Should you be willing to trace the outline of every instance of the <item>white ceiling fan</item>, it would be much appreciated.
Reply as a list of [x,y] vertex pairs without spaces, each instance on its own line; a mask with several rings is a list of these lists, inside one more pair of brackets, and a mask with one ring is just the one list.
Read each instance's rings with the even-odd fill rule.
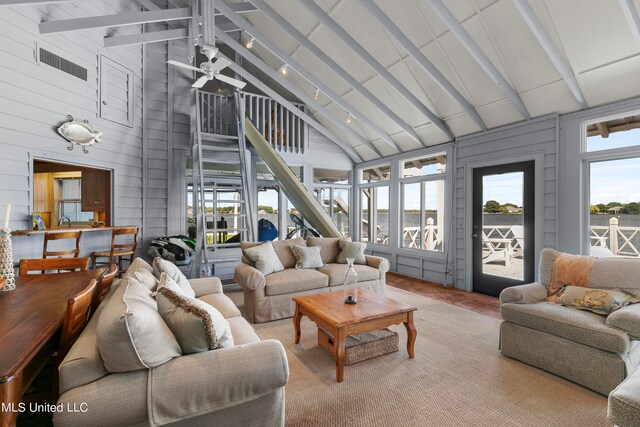
[[218,51],[218,48],[209,46],[203,46],[201,51],[208,59],[208,61],[201,63],[199,68],[173,60],[167,61],[169,64],[188,69],[204,74],[191,86],[194,88],[202,88],[206,82],[215,79],[232,85],[240,89],[244,88],[246,83],[219,73],[220,71],[228,66],[232,62],[225,58],[220,58],[214,62],[212,61]]

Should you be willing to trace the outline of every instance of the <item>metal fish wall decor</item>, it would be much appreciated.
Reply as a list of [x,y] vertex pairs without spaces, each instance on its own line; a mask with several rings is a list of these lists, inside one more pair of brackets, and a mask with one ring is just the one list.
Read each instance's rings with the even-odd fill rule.
[[70,120],[61,125],[57,130],[59,134],[69,142],[68,150],[73,150],[74,144],[81,145],[85,154],[88,154],[88,147],[94,145],[94,143],[101,143],[102,139],[103,133],[94,131],[93,127],[89,124],[88,120],[76,121],[70,114],[66,117]]

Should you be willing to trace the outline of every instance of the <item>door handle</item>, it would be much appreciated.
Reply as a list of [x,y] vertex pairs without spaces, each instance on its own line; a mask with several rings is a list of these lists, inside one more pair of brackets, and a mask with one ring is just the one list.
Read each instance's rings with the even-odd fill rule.
[[473,231],[472,236],[473,238],[477,238],[478,237],[478,233],[479,227],[476,225],[473,226]]

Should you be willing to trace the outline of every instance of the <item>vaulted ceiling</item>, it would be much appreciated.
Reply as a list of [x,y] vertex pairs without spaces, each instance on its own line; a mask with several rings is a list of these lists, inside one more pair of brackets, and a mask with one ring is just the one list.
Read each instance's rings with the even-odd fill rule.
[[[79,27],[107,27],[165,21],[164,29],[140,35],[105,37],[105,46],[182,39],[199,30],[196,4],[203,4],[205,23],[214,15],[205,12],[215,6],[216,42],[229,45],[243,60],[244,69],[260,71],[259,78],[278,92],[307,104],[313,116],[343,144],[353,146],[361,159],[367,160],[450,141],[458,137],[552,113],[566,113],[640,96],[640,0],[227,0],[137,0],[145,12],[41,24],[41,32],[71,31]],[[53,1],[0,0],[0,4],[48,3]],[[284,79],[275,72],[287,64]],[[212,32],[205,29],[203,39],[213,38]]]
[[[241,16],[255,31],[243,31],[243,41],[256,37],[251,50],[276,71],[283,63],[288,63],[287,81],[312,97],[320,82],[332,91],[330,97],[321,89],[317,102],[334,116],[334,121],[318,113],[316,118],[346,141],[352,144],[363,158],[368,159],[445,142],[459,136],[552,113],[567,113],[640,95],[640,22],[637,18],[640,4],[637,0],[403,0],[396,1],[338,0],[292,1],[288,0],[257,0],[252,3],[260,10]],[[360,141],[335,124],[335,120],[345,121],[350,113],[353,117],[349,126],[374,144],[379,154],[363,146]],[[402,84],[419,102],[397,91],[393,79]],[[444,130],[428,117],[428,110],[447,125]],[[358,89],[345,73],[362,86]],[[313,44],[329,59],[318,55]],[[298,70],[290,62],[298,63],[303,68]],[[293,29],[286,27],[280,19],[285,20]]]

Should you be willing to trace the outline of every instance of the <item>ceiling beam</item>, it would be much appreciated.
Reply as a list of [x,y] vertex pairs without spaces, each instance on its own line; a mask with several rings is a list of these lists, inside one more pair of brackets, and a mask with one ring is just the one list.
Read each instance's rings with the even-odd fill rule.
[[176,20],[187,19],[191,17],[191,8],[181,8],[179,9],[170,9],[153,11],[137,12],[130,12],[119,14],[94,17],[80,18],[43,22],[39,24],[40,33],[42,34],[66,32],[78,30],[131,25],[158,22],[164,22]]
[[[326,108],[314,101],[312,96],[308,94],[303,90],[293,85],[285,78],[263,61],[243,46],[228,35],[220,31],[216,28],[216,38],[220,41],[226,44],[233,50],[255,66],[273,80],[302,101],[309,107],[327,119],[331,123],[345,132],[374,153],[377,157],[381,157],[381,154],[371,142],[363,136],[357,132],[343,120],[337,117]],[[337,143],[338,139],[330,138]]]
[[634,0],[619,0],[620,5],[628,24],[631,31],[637,44],[640,45],[640,17],[637,9],[635,5]]
[[530,116],[522,100],[517,92],[500,72],[486,54],[482,50],[442,1],[443,0],[426,0],[427,2],[449,29],[456,38],[480,66],[491,79],[498,88],[516,108],[525,119],[529,120]]
[[68,2],[73,0],[0,0],[0,6],[5,6],[28,5],[35,5],[59,3]]
[[528,0],[512,0],[514,5],[533,34],[534,35],[552,63],[563,79],[571,92],[583,109],[589,108],[576,78],[571,68],[551,39],[545,30],[541,22],[529,4]]
[[[228,67],[237,74],[280,104],[313,128],[324,135],[343,150],[350,158],[356,162],[360,162],[363,160],[350,144],[343,141],[336,135],[314,119],[309,115],[305,113],[294,105],[240,66],[233,61]],[[219,54],[220,58],[225,55]]]
[[272,8],[263,0],[252,0],[252,2],[260,11],[288,33],[297,43],[305,48],[314,55],[320,61],[330,68],[387,117],[408,134],[413,140],[422,145],[427,146],[421,140],[413,127],[402,119],[383,102],[367,89],[346,70],[327,55],[316,45],[312,42]]
[[433,78],[436,83],[460,105],[466,113],[482,130],[486,130],[487,127],[474,107],[444,76],[420,51],[409,39],[385,14],[374,2],[367,0],[358,0],[361,7],[368,11],[370,14],[383,28],[409,55],[423,70]]
[[138,34],[104,37],[103,44],[105,48],[125,46],[161,42],[170,40],[183,39],[188,38],[188,30],[185,28],[178,28],[169,30],[149,32]]
[[299,2],[304,6],[317,18],[326,26],[336,34],[340,39],[373,68],[375,72],[389,84],[418,110],[451,139],[455,139],[454,135],[447,125],[433,112],[412,93],[406,86],[401,83],[374,57],[365,49],[326,13],[313,0]]
[[[261,32],[247,21],[234,12],[224,1],[216,3],[216,8],[243,30],[253,36],[264,46],[292,68],[305,79],[321,91],[334,102],[351,114],[353,118],[357,119],[390,146],[397,149],[397,145],[390,135],[374,123],[365,115],[360,115],[355,107],[342,98],[334,91],[317,78],[301,64],[272,42]],[[288,85],[293,86],[290,81]]]

